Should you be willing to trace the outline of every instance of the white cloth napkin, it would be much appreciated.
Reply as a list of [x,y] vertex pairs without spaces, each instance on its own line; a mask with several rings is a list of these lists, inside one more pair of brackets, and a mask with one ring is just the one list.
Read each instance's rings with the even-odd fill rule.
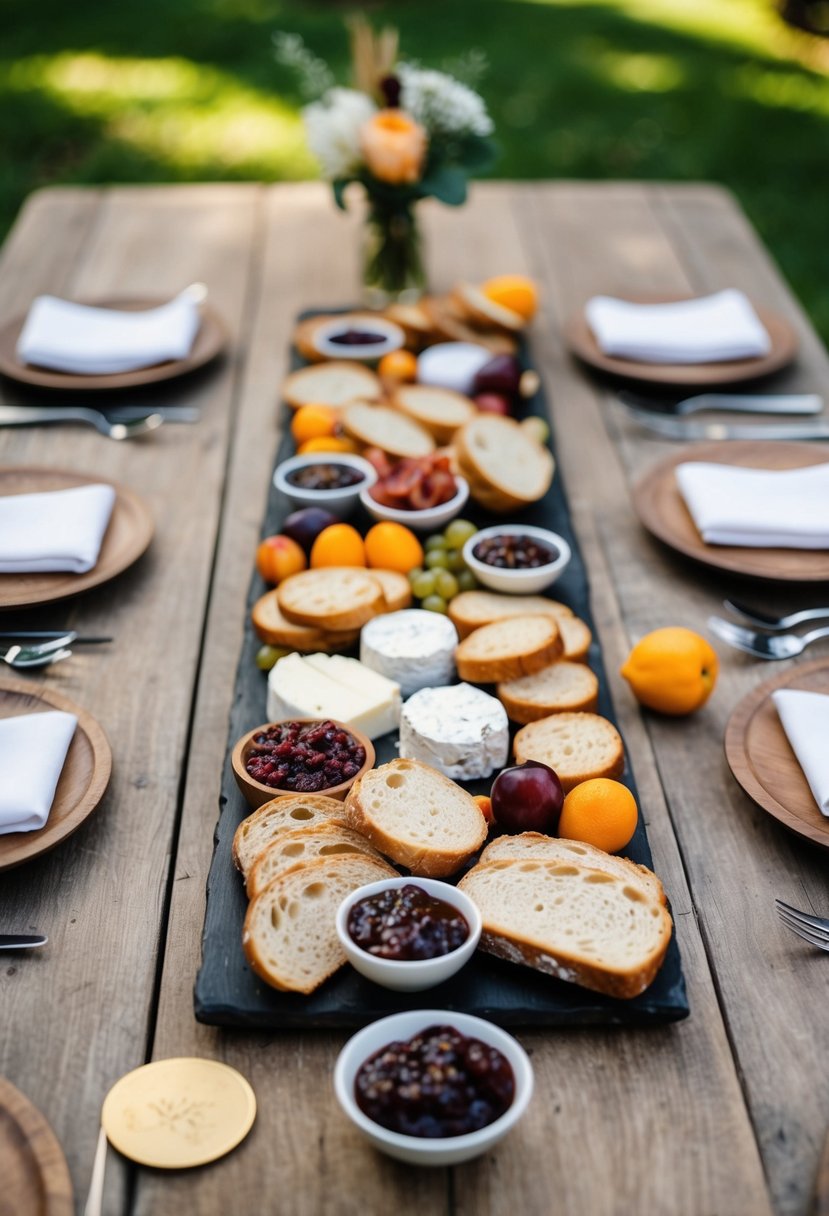
[[75,715],[60,711],[49,711],[0,720],[0,834],[37,830],[43,827],[51,810],[56,788],[77,723]]
[[96,564],[115,501],[115,490],[111,485],[92,484],[60,491],[0,496],[0,573],[59,572],[85,573]]
[[726,361],[766,355],[771,347],[770,338],[747,297],[738,290],[728,289],[709,296],[686,301],[648,305],[601,296],[592,298],[586,305],[586,317],[601,349],[606,355],[645,362],[693,364]]
[[706,462],[688,462],[677,466],[676,475],[680,492],[704,541],[709,544],[770,548],[829,549],[829,463],[784,471],[741,468]]
[[17,356],[25,363],[77,374],[114,374],[151,366],[164,361],[183,358],[189,353],[200,324],[198,305],[190,295],[182,294],[159,308],[132,312],[90,307],[48,296],[40,296],[33,302],[17,343]]
[[829,750],[826,745],[829,740],[829,695],[795,689],[778,689],[771,694],[786,735],[808,782],[813,795],[822,814],[829,817]]

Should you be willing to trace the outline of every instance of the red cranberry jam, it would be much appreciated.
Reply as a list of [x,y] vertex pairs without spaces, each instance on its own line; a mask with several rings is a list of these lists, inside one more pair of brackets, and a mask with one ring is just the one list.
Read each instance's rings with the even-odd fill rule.
[[475,558],[490,566],[508,569],[520,569],[537,568],[554,562],[559,556],[559,551],[547,543],[540,541],[529,535],[511,534],[503,534],[486,538],[473,547],[472,551]]
[[287,474],[285,479],[291,484],[304,489],[317,490],[337,490],[353,486],[365,480],[363,472],[351,466],[339,463],[321,462],[300,467]]
[[366,759],[365,749],[352,735],[330,720],[310,723],[287,722],[271,725],[254,736],[245,766],[250,777],[273,788],[305,793],[317,792],[342,783],[356,776]]
[[465,1036],[450,1026],[431,1026],[405,1042],[392,1042],[362,1063],[355,1079],[355,1100],[366,1116],[391,1131],[423,1138],[445,1138],[470,1133],[491,1124],[507,1111],[514,1099],[515,1083],[510,1063],[499,1050],[477,1039]]
[[365,951],[377,957],[397,961],[425,960],[445,955],[461,946],[469,937],[469,927],[465,918],[453,905],[432,896],[413,883],[401,887],[388,889],[363,898],[354,905],[349,914],[347,928],[351,939]]

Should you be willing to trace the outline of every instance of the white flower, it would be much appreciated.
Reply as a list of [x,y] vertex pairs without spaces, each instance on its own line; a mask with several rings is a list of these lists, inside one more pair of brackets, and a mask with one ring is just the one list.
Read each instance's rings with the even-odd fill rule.
[[484,137],[492,133],[494,126],[481,97],[471,89],[447,74],[436,70],[426,70],[403,64],[398,67],[398,75],[402,85],[401,106],[431,134],[455,136],[469,134]]
[[309,147],[320,163],[325,177],[331,180],[351,175],[361,165],[360,130],[376,111],[376,106],[366,94],[351,89],[337,87],[328,90],[320,101],[308,105],[302,111]]

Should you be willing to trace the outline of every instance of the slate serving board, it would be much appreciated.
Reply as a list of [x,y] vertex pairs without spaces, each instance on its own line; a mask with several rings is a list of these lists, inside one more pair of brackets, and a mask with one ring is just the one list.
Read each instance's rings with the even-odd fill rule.
[[[238,789],[228,760],[233,744],[242,734],[266,720],[266,675],[258,670],[253,659],[260,644],[251,627],[249,614],[236,678],[213,859],[208,877],[202,963],[195,986],[195,1015],[200,1022],[226,1026],[275,1029],[356,1028],[400,1009],[423,1008],[457,1009],[509,1026],[617,1025],[681,1020],[690,1013],[675,934],[656,980],[645,993],[630,1001],[616,1000],[479,952],[457,976],[440,986],[419,994],[394,993],[370,983],[347,965],[310,996],[280,992],[265,985],[248,967],[241,946],[242,927],[247,906],[243,883],[231,859],[232,838],[239,823],[250,812]],[[550,590],[550,594],[568,604],[594,631],[586,569],[571,525],[562,472],[558,466],[552,487],[545,498],[521,514],[521,521],[553,529],[568,540],[574,555],[565,573]],[[588,661],[600,681],[599,712],[613,721],[614,714],[599,646],[593,640]],[[291,507],[272,487],[261,535],[277,534]],[[632,860],[652,867],[651,854],[641,816],[627,854]],[[378,765],[396,757],[396,733],[375,741]],[[482,527],[504,521],[483,511],[470,501],[462,515]],[[542,389],[523,411],[550,418]],[[254,571],[248,598],[248,611],[266,588]],[[277,456],[277,463],[294,453],[294,444],[287,428]],[[472,793],[488,793],[492,780],[466,783]],[[633,774],[628,760],[622,780],[637,795]],[[364,532],[371,520],[357,513],[351,521]]]

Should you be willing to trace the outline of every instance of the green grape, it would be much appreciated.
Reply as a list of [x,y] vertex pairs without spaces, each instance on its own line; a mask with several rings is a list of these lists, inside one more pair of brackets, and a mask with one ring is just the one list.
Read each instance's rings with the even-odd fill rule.
[[412,587],[415,582],[424,572],[423,567],[415,567],[408,572],[408,581]]
[[471,521],[460,519],[455,519],[445,529],[444,536],[447,547],[461,549],[466,541],[479,530]]
[[445,550],[447,546],[443,535],[439,534],[433,534],[426,538],[424,543],[424,547],[427,553],[432,550]]
[[258,668],[263,671],[270,671],[279,659],[284,657],[291,653],[290,649],[282,647],[277,647],[269,645],[263,645],[258,650],[255,657],[255,661]]
[[466,568],[462,552],[457,549],[451,549],[447,551],[448,557],[448,568],[453,572],[458,573]]
[[460,591],[468,591],[476,589],[478,585],[477,581],[474,575],[470,570],[466,569],[457,574],[457,580]]
[[438,595],[430,595],[423,600],[421,604],[421,608],[427,611],[435,612],[445,614],[447,610],[447,604],[445,599]]
[[430,569],[439,568],[448,569],[449,561],[448,552],[444,549],[441,550],[433,549],[426,553],[425,558],[425,566]]
[[455,576],[447,571],[440,570],[436,575],[435,584],[435,589],[438,595],[449,601],[458,593],[459,587],[458,581]]
[[436,573],[432,571],[422,571],[419,575],[417,579],[412,581],[411,586],[414,595],[419,599],[423,599],[434,594],[436,589]]

